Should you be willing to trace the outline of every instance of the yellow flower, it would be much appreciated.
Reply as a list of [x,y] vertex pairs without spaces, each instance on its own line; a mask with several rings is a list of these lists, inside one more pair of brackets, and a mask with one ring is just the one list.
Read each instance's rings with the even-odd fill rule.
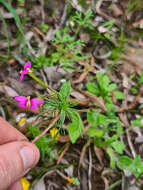
[[66,178],[69,183],[73,183],[73,182],[72,178],[68,176],[67,178]]
[[20,179],[22,180],[20,180],[23,188],[23,190],[29,190],[30,186],[30,182],[25,178],[24,177]]
[[24,118],[23,116],[18,123],[19,126],[23,126],[25,124],[26,120],[25,116]]
[[58,141],[58,137],[60,136],[58,133],[58,129],[56,128],[52,128],[50,131],[51,137],[56,139],[54,140],[57,141]]

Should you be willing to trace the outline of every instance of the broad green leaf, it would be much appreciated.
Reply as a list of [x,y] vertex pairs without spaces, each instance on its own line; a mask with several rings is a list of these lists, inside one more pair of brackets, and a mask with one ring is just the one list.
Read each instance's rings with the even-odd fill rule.
[[128,167],[132,164],[133,160],[127,156],[122,156],[118,158],[117,166],[122,170],[124,170],[128,169]]
[[70,96],[71,88],[70,81],[68,81],[64,83],[63,84],[61,88],[59,93],[60,97],[63,101],[67,101],[68,97]]
[[97,85],[92,82],[90,82],[86,84],[86,86],[89,92],[93,94],[98,95],[100,94],[100,92],[98,88],[98,85]]
[[98,130],[92,127],[91,126],[88,130],[88,136],[91,137],[97,137],[101,138],[103,135],[103,130]]
[[97,119],[100,113],[99,111],[90,110],[87,114],[87,119],[89,123],[93,126],[97,126],[98,124],[98,120]]
[[83,134],[83,130],[84,130],[83,124],[79,114],[74,110],[69,108],[67,111],[68,114],[72,121],[73,122],[68,125],[68,130],[70,138],[73,144],[74,143],[75,143],[78,137]]
[[109,86],[110,79],[109,79],[108,75],[104,74],[102,80],[104,86],[107,87]]
[[99,114],[98,119],[98,123],[99,125],[102,124],[106,123],[106,120],[108,122],[110,121],[106,119],[108,118],[104,115],[102,114]]
[[78,138],[79,137],[81,133],[80,133],[78,124],[72,123],[68,125],[68,132],[72,143],[75,143]]
[[115,83],[111,83],[108,87],[108,91],[112,91],[117,88],[117,85]]
[[123,142],[119,141],[115,141],[111,144],[112,146],[115,150],[117,153],[122,154],[123,154],[123,151],[125,147],[125,144]]
[[114,93],[115,97],[119,100],[123,100],[124,99],[124,95],[123,92],[119,91],[114,91]]
[[139,155],[135,155],[137,156],[133,159],[130,158],[126,156],[122,156],[118,158],[117,166],[122,170],[126,170],[132,173],[137,177],[139,177],[143,172],[143,162],[141,160]]

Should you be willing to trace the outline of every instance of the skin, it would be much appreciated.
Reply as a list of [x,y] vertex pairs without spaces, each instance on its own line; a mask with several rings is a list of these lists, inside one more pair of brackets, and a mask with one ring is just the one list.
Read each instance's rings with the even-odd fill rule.
[[[35,145],[27,141],[26,137],[12,126],[7,122],[0,117],[0,190],[22,190],[22,187],[19,179],[29,171],[30,168],[34,167],[37,163],[39,159],[40,156],[39,151]],[[24,163],[22,158],[20,152],[23,148],[23,147],[27,147],[31,150],[32,148],[33,155],[32,160],[29,160],[29,164],[28,171],[26,170],[28,169],[24,169]]]

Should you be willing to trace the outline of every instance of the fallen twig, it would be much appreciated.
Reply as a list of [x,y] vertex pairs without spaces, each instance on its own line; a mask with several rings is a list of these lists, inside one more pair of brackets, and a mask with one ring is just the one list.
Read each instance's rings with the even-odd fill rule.
[[84,94],[86,96],[90,98],[90,100],[96,102],[97,105],[104,111],[106,111],[106,108],[103,102],[96,96],[92,94],[87,91],[80,90],[80,92]]
[[65,147],[61,154],[60,155],[57,160],[57,166],[59,164],[65,153],[66,153],[70,146],[70,142],[68,142]]
[[131,104],[128,105],[120,108],[119,107],[118,112],[123,112],[134,108],[136,105],[141,96],[143,91],[142,87],[140,87],[138,95],[136,96],[135,97]]

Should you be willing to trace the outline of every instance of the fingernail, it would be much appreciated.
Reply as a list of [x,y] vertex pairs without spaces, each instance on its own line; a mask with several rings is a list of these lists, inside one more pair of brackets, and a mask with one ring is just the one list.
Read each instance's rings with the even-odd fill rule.
[[29,147],[26,146],[24,147],[20,150],[20,154],[22,158],[24,167],[24,170],[26,170],[32,167],[33,164],[35,160],[35,155],[33,149]]

